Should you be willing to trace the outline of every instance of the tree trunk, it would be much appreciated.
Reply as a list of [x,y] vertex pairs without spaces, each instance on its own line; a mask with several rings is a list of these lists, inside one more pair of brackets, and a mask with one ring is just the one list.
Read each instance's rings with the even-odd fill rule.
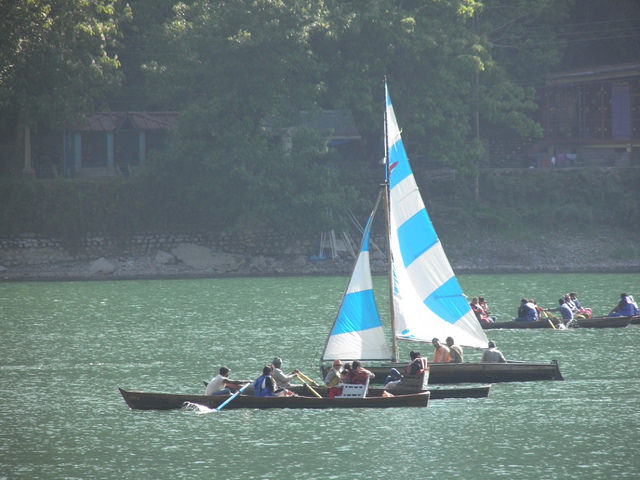
[[31,147],[31,133],[29,125],[24,125],[24,163],[23,174],[29,176],[35,176],[35,171],[32,164]]

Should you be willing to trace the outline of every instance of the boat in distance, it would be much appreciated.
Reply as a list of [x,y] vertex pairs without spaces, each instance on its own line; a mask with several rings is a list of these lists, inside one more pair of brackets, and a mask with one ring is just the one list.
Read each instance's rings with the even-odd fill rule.
[[[550,380],[563,380],[557,360],[548,363],[540,362],[524,362],[510,361],[503,363],[470,362],[456,363],[428,363],[429,371],[428,384],[484,383],[516,382]],[[371,384],[379,384],[383,382],[392,367],[403,372],[407,364],[390,363],[376,366],[366,366],[366,368],[374,373],[375,377],[371,380]],[[326,371],[327,366],[322,369]]]
[[[361,398],[331,398],[325,397],[319,398],[308,396],[259,397],[251,395],[239,395],[223,408],[228,409],[267,409],[271,408],[304,409],[360,408],[426,407],[430,397],[430,393],[426,391],[412,394],[389,396],[368,396]],[[198,404],[210,408],[217,408],[231,396],[229,395],[220,395],[212,396],[193,394],[179,394],[133,391],[118,388],[127,406],[135,410],[166,410],[179,409],[188,403]]]
[[[575,319],[567,326],[570,328],[623,328],[629,325],[634,317],[626,316],[603,316],[584,319]],[[511,321],[505,322],[483,323],[482,326],[483,329],[524,329],[557,328],[559,324],[558,320],[548,319],[533,321]]]

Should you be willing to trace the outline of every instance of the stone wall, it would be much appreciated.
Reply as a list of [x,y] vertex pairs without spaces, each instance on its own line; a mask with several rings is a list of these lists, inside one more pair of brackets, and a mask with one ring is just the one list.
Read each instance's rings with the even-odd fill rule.
[[318,240],[301,237],[293,241],[290,236],[272,232],[257,232],[246,231],[238,233],[225,233],[219,234],[212,232],[197,234],[157,234],[137,235],[126,238],[113,238],[96,235],[87,236],[79,247],[72,249],[66,247],[60,239],[42,237],[34,234],[26,234],[0,237],[0,264],[5,266],[26,265],[33,265],[72,261],[89,260],[101,257],[126,256],[134,257],[153,256],[159,251],[169,252],[182,244],[193,244],[207,247],[213,251],[248,256],[265,256],[278,257],[311,255],[318,250]]

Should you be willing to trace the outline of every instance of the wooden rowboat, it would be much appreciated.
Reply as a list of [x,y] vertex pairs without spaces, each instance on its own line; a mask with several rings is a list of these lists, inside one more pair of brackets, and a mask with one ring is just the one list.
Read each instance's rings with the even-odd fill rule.
[[[469,383],[488,383],[534,381],[543,380],[563,380],[557,361],[553,360],[549,363],[510,361],[506,363],[490,363],[476,362],[454,363],[429,363],[429,374],[428,381],[429,385],[434,384]],[[377,384],[383,383],[391,368],[395,368],[400,371],[405,371],[407,364],[396,363],[365,367],[376,375],[370,382]],[[329,367],[323,367],[324,371]]]
[[[400,395],[391,397],[369,396],[362,398],[321,398],[302,396],[278,397],[258,397],[251,395],[239,395],[223,408],[227,409],[236,409],[245,408],[256,409],[279,408],[299,409],[304,408],[320,409],[335,408],[382,408],[405,407],[426,407],[430,396],[429,392],[422,392],[414,394]],[[151,410],[161,410],[180,409],[187,403],[199,404],[211,408],[216,408],[230,397],[226,395],[211,396],[188,394],[176,394],[129,391],[119,388],[120,393],[127,404],[131,409]]]
[[[575,319],[569,324],[569,328],[623,328],[629,325],[633,317],[614,317],[603,316],[599,317],[593,317],[589,319]],[[482,329],[528,329],[551,328],[550,321],[557,327],[559,322],[557,320],[539,320],[534,322],[521,321],[499,322],[482,324]]]

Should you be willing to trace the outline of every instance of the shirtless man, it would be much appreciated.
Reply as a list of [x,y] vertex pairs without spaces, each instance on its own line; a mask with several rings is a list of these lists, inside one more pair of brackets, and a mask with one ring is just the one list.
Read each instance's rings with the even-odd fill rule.
[[432,338],[432,344],[435,350],[434,355],[432,361],[434,363],[448,363],[450,360],[450,352],[448,347],[441,344],[438,338]]

